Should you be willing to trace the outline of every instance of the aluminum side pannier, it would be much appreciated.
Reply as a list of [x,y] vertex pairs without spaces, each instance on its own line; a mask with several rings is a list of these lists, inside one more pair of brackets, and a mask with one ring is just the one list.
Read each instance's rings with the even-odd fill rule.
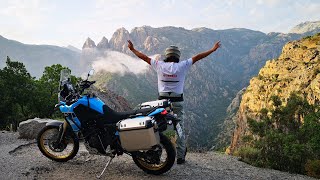
[[125,150],[129,152],[141,150],[148,150],[152,149],[152,147],[158,144],[160,144],[159,132],[157,131],[157,127],[156,123],[153,119],[152,117],[136,117],[138,118],[127,119],[120,121],[118,124],[119,133],[121,145]]

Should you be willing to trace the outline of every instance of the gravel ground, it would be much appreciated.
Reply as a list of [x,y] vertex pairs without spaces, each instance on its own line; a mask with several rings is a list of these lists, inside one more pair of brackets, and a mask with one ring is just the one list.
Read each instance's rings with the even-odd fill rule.
[[[258,168],[249,165],[239,161],[234,157],[212,152],[205,153],[188,153],[186,165],[174,165],[168,173],[158,176],[148,175],[141,170],[135,165],[130,156],[125,155],[114,158],[112,162],[101,179],[116,180],[117,179],[129,180],[148,179],[159,180],[204,179],[215,179],[219,180],[230,179],[252,179],[256,180],[265,179],[313,179],[303,175],[291,174],[274,170]],[[106,158],[101,156],[92,156],[91,160],[86,161],[89,156],[83,145],[80,146],[80,150],[75,158],[65,163],[60,163],[52,161],[43,156],[37,147],[34,141],[29,141],[18,139],[17,133],[0,132],[0,180],[27,179],[80,179],[95,179],[96,175],[100,173],[105,164]]]

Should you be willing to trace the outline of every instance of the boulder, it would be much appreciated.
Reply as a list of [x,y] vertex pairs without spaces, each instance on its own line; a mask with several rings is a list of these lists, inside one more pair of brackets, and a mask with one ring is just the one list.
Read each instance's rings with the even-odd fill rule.
[[36,139],[38,134],[41,130],[44,126],[45,128],[46,123],[54,121],[58,121],[57,120],[47,119],[34,118],[36,119],[31,119],[24,121],[20,123],[19,124],[18,130],[19,134],[19,138],[26,139]]

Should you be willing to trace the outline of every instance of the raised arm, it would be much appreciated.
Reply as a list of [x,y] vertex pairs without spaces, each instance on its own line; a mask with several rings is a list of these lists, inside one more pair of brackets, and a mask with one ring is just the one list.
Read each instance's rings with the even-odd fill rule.
[[193,57],[192,58],[193,64],[198,61],[206,57],[215,51],[221,46],[220,41],[216,42],[212,48],[207,51],[201,53],[196,55]]
[[135,49],[131,41],[129,39],[128,41],[128,47],[135,55],[149,64],[151,64],[151,58],[140,52]]

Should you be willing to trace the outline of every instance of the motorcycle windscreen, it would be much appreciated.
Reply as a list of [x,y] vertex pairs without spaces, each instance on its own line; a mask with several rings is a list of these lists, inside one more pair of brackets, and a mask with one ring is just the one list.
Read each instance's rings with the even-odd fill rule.
[[[60,72],[60,76],[59,85],[58,92],[61,92],[65,84],[66,84],[70,81],[71,71],[68,69],[62,69]],[[60,93],[58,93],[58,102],[63,101],[65,101],[65,97],[62,97]]]
[[66,82],[70,81],[71,74],[71,70],[67,69],[62,69],[60,73],[60,86],[63,86]]

